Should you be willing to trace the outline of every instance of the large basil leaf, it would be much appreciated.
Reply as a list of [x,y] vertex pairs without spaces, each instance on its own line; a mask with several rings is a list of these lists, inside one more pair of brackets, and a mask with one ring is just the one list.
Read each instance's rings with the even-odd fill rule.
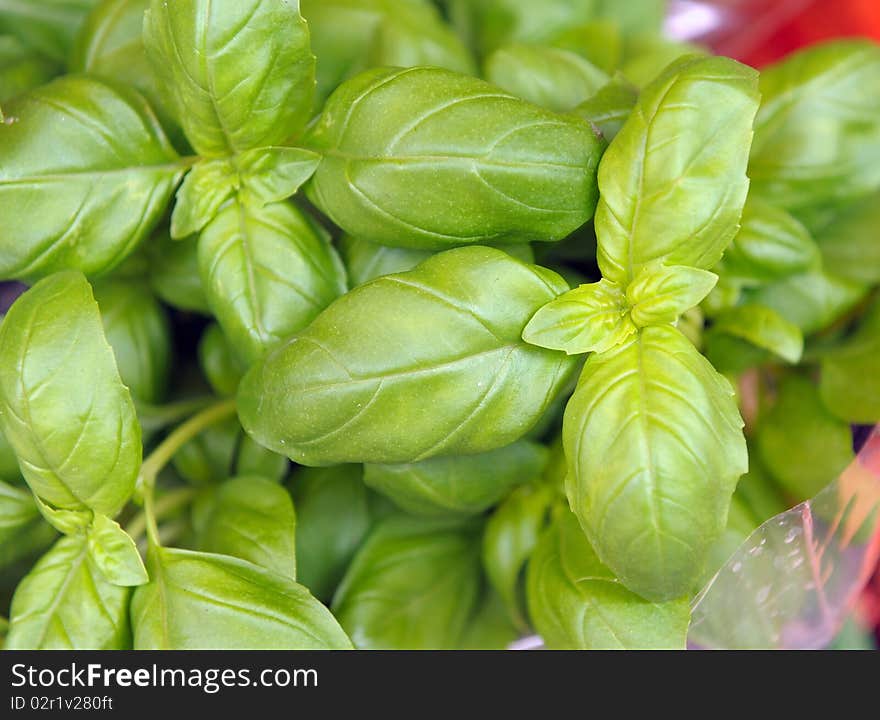
[[[14,451],[0,429],[0,480],[17,480],[20,476],[20,470],[17,458]],[[2,316],[0,316],[0,322],[2,322]]]
[[189,141],[201,155],[222,156],[254,148],[279,144],[300,130],[309,117],[313,100],[315,77],[315,59],[310,50],[308,26],[300,15],[297,0],[174,0],[151,0],[144,24],[144,41],[151,66]]
[[565,509],[557,514],[552,526],[541,538],[529,563],[527,582],[528,609],[535,627],[550,649],[587,649],[591,650],[628,649],[684,649],[690,616],[687,597],[655,604],[645,600],[627,589],[599,559],[579,526],[576,517]]
[[222,328],[243,360],[250,364],[272,346],[303,328],[336,297],[346,290],[344,269],[335,251],[315,226],[290,204],[278,203],[259,208],[234,202],[221,211],[201,235],[199,241],[199,269],[208,300]]
[[805,336],[826,328],[848,312],[864,298],[868,289],[866,285],[834,276],[822,270],[814,270],[791,276],[748,294],[748,302],[765,306],[775,311],[784,318],[800,328]]
[[668,600],[688,594],[704,567],[708,547],[724,530],[729,502],[739,477],[749,469],[746,445],[732,387],[677,329],[667,325],[645,328],[631,342],[588,359],[576,391],[565,411],[563,434],[569,473],[565,484],[570,504],[600,557],[629,589],[651,600]]
[[813,210],[815,205],[836,202],[866,194],[880,187],[880,47],[868,40],[846,40],[822,44],[799,51],[778,64],[762,71],[760,82],[762,102],[756,121],[749,171],[755,193],[767,200],[792,211]]
[[602,146],[588,124],[575,117],[560,116],[522,101],[478,79],[435,68],[370,70],[345,83],[330,97],[320,120],[312,130],[307,142],[325,156],[306,188],[312,201],[344,230],[357,237],[388,245],[441,249],[462,244],[559,240],[591,218],[597,198],[595,172]]
[[33,491],[46,502],[62,509],[78,510],[89,509],[112,517],[126,502],[133,490],[141,459],[141,435],[131,396],[119,377],[113,353],[104,336],[99,310],[86,279],[78,272],[69,271],[43,279],[16,301],[0,328],[0,427],[19,457],[22,473]]
[[49,81],[56,73],[58,69],[52,61],[28,48],[15,38],[11,36],[0,35],[0,104]]
[[475,246],[440,253],[409,272],[377,278],[339,298],[304,330],[248,371],[239,388],[239,415],[246,430],[261,444],[301,464],[322,465],[349,462],[393,463],[414,462],[443,454],[472,454],[506,446],[528,432],[565,385],[577,362],[561,353],[528,345],[520,338],[523,328],[534,311],[568,287],[554,272],[516,260],[499,250]]
[[394,517],[385,521],[374,530],[357,554],[334,598],[333,612],[359,649],[453,649],[457,646],[480,596],[479,525],[471,522]]
[[756,304],[744,304],[721,312],[714,320],[711,332],[729,335],[746,341],[757,347],[768,350],[793,365],[799,362],[803,352],[804,342],[803,335],[799,327],[768,307]]
[[595,221],[599,243],[598,260],[605,278],[626,285],[644,265],[660,259],[668,264],[710,268],[717,262],[736,233],[748,187],[745,149],[750,143],[752,122],[758,105],[757,72],[730,59],[689,57],[674,63],[643,91],[638,103],[602,159],[599,171],[600,200]]
[[837,417],[850,422],[873,423],[880,421],[880,302],[875,301],[856,333],[841,346],[827,353],[822,359],[821,370],[820,393],[826,407]]
[[197,242],[194,238],[181,241],[172,241],[167,228],[161,228],[147,243],[147,253],[150,265],[149,281],[155,294],[169,305],[184,310],[205,314],[211,314],[199,274]]
[[23,557],[51,542],[54,534],[50,526],[45,523],[33,499],[32,494],[25,488],[15,487],[0,480],[0,569],[4,568]]
[[339,84],[352,75],[371,66],[433,66],[466,73],[474,72],[474,63],[467,50],[456,36],[441,20],[429,0],[301,0],[302,13],[309,22],[312,46],[317,58],[317,93],[320,100],[325,99]]
[[178,549],[152,547],[147,555],[151,582],[138,588],[133,595],[131,613],[135,649],[269,649],[288,650],[311,649],[348,649],[352,644],[328,610],[303,587],[288,577],[274,573],[237,558]]
[[329,600],[344,575],[351,560],[371,526],[369,492],[363,483],[361,466],[356,465],[340,465],[326,468],[304,468],[295,473],[291,488],[297,513],[296,544],[298,549],[297,572],[299,581],[321,600]]
[[146,97],[167,128],[173,125],[169,108],[147,59],[143,41],[144,14],[151,0],[98,0],[97,4],[89,14],[74,43],[69,65],[72,72],[83,72],[127,85],[134,88]]
[[485,64],[485,76],[488,81],[517,96],[541,106],[559,112],[571,110],[595,94],[610,79],[604,72],[576,53],[553,47],[517,43],[503,46],[490,55]]
[[819,246],[824,266],[829,272],[845,279],[870,284],[880,283],[880,193],[875,193],[846,207],[824,228],[816,233],[816,240]]
[[50,57],[60,62],[65,62],[74,39],[88,12],[100,0],[0,0],[0,32],[7,32],[17,36],[28,45],[33,47]]
[[798,376],[788,376],[781,385],[776,403],[772,409],[760,419],[757,435],[757,448],[764,465],[781,485],[799,501],[813,497],[839,476],[853,458],[852,440],[849,426],[829,413],[823,404],[817,387],[808,379]]
[[509,614],[520,629],[524,629],[527,625],[520,595],[520,578],[528,560],[532,554],[547,520],[547,516],[555,494],[549,484],[529,485],[516,489],[493,513],[487,522],[482,542],[482,560],[489,581],[503,600]]
[[197,507],[194,519],[197,550],[222,554],[240,558],[292,579],[296,579],[295,540],[296,521],[293,504],[287,491],[271,480],[256,476],[239,476],[223,483]]
[[151,110],[140,97],[86,76],[66,76],[4,106],[4,112],[16,122],[0,124],[0,216],[17,218],[15,233],[5,233],[0,242],[0,278],[34,279],[61,269],[78,269],[89,275],[105,272],[117,265],[152,231],[165,209],[182,168]]
[[817,266],[819,259],[818,250],[808,230],[788,212],[763,201],[752,192],[747,201],[743,211],[741,228],[725,253],[719,270],[726,279],[731,279],[744,286],[758,286],[809,270]]
[[410,514],[426,516],[443,516],[480,513],[498,502],[515,486],[534,480],[539,476],[547,459],[547,451],[542,445],[526,441],[520,441],[505,447],[475,455],[436,457],[414,463],[390,465],[364,465],[364,480],[366,484],[389,498],[399,507]]
[[103,649],[124,649],[130,646],[129,611],[130,588],[111,584],[98,569],[90,554],[87,539],[83,533],[60,539],[37,563],[16,589],[11,608],[10,629],[5,649],[59,649],[72,650]]
[[94,286],[94,294],[100,308],[106,338],[113,350],[122,381],[129,388],[134,399],[141,402],[152,404],[159,402],[165,394],[171,361],[171,331],[165,311],[145,283],[122,278],[97,281]]

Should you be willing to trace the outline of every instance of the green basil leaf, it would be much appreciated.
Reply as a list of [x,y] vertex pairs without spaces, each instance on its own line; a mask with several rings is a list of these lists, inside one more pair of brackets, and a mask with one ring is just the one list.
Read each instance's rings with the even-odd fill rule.
[[627,285],[642,267],[658,259],[668,264],[710,268],[717,262],[736,233],[748,187],[745,150],[749,145],[752,122],[758,105],[757,72],[730,59],[689,57],[674,63],[643,91],[633,112],[602,158],[599,171],[600,200],[595,221],[599,244],[598,259],[604,278]]
[[218,321],[241,359],[251,364],[271,347],[302,329],[346,288],[343,266],[327,238],[320,235],[317,227],[290,204],[278,203],[259,208],[235,202],[225,207],[203,232],[199,240],[199,266],[204,288]]
[[238,454],[236,460],[236,475],[256,475],[276,483],[282,483],[287,474],[290,464],[287,457],[273,452],[264,448],[255,442],[251,437],[243,433],[238,449]]
[[297,515],[296,536],[298,580],[321,600],[329,600],[343,577],[350,562],[372,524],[369,500],[369,492],[363,483],[361,465],[340,465],[326,468],[302,468],[294,476],[291,488]]
[[[341,251],[351,285],[355,287],[382,276],[411,270],[436,253],[431,250],[392,247],[375,243],[343,234],[341,241]],[[518,244],[501,244],[494,246],[527,263],[534,263],[534,255],[529,244],[520,243]]]
[[704,354],[718,371],[730,377],[737,376],[751,369],[773,362],[773,355],[765,349],[733,335],[714,331],[711,327],[704,337]]
[[65,535],[73,535],[86,532],[95,517],[92,510],[67,510],[54,508],[42,501],[38,495],[34,494],[34,500],[45,521],[49,523],[53,528]]
[[293,195],[314,173],[321,159],[319,155],[305,149],[289,147],[259,148],[242,153],[236,161],[245,200],[262,205],[281,201]]
[[0,216],[17,218],[17,233],[0,238],[0,277],[31,280],[61,269],[78,269],[90,275],[108,272],[130,254],[161,218],[183,168],[153,114],[141,97],[84,76],[66,76],[9,103],[4,112],[16,121],[0,125]]
[[436,457],[414,463],[390,465],[386,464],[364,466],[364,483],[384,495],[409,514],[431,517],[439,517],[481,513],[501,500],[513,487],[537,479],[547,461],[547,451],[542,445],[526,441],[520,441],[499,449],[474,455]]
[[53,649],[74,650],[125,649],[130,647],[129,604],[132,589],[111,584],[98,568],[90,553],[86,534],[62,537],[37,563],[17,587],[12,603],[6,649]]
[[530,344],[545,348],[564,351],[570,355],[592,352],[603,352],[626,341],[637,329],[631,320],[625,294],[617,284],[603,279],[596,283],[582,285],[565,293],[539,309],[527,324],[523,332],[523,339]]
[[235,417],[211,426],[197,436],[180,447],[172,459],[173,466],[183,479],[195,485],[206,485],[215,484],[226,479],[232,474],[235,452],[242,435],[241,427]]
[[718,539],[709,548],[707,567],[702,577],[694,586],[694,591],[699,592],[727,562],[757,527],[759,523],[745,502],[735,494],[732,499],[728,515],[726,528]]
[[854,308],[865,296],[868,290],[866,285],[834,276],[822,270],[814,270],[791,276],[748,294],[746,300],[750,304],[766,306],[800,328],[805,336],[810,335],[829,326]]
[[525,102],[480,80],[437,68],[370,70],[345,83],[329,99],[320,120],[311,131],[306,143],[325,156],[306,189],[313,202],[347,233],[387,245],[433,249],[465,244],[559,240],[592,218],[597,196],[595,173],[602,146],[588,124],[574,117],[560,116]]
[[605,139],[610,143],[616,137],[634,108],[638,99],[638,91],[622,76],[616,75],[606,84],[600,88],[589,98],[574,108],[573,113],[590,123],[599,129]]
[[880,243],[878,239],[880,224],[880,193],[875,193],[843,209],[828,226],[815,235],[821,254],[824,267],[831,273],[845,279],[863,283],[874,284],[880,283]]
[[609,74],[613,73],[621,63],[623,55],[623,41],[620,28],[615,22],[607,20],[597,20],[568,27],[545,42],[555,47],[579,54],[600,69]]
[[[17,458],[13,449],[0,429],[0,480],[6,480],[13,481],[18,479],[21,474]],[[2,322],[2,316],[0,316],[0,322]],[[1,428],[3,423],[0,423]]]
[[864,423],[874,423],[880,421],[880,302],[875,301],[872,307],[863,319],[856,333],[841,346],[822,357],[821,370],[820,393],[825,406],[837,417],[849,422]]
[[93,290],[101,312],[105,336],[113,350],[122,382],[130,389],[132,396],[136,401],[152,404],[159,402],[164,396],[167,387],[172,356],[172,344],[170,324],[164,310],[145,283],[124,278],[114,278],[95,282]]
[[549,485],[526,485],[515,490],[493,513],[486,524],[482,546],[482,559],[488,580],[502,599],[509,615],[519,629],[523,630],[528,626],[521,598],[520,581],[524,569],[536,546],[540,535],[546,524],[549,510],[556,496]]
[[749,442],[749,472],[740,479],[734,497],[746,506],[759,524],[789,509],[790,505],[785,499],[761,460],[761,456],[753,442]]
[[685,266],[648,265],[643,267],[626,290],[627,301],[631,306],[631,319],[637,327],[674,323],[687,311],[697,306],[714,288],[718,280],[718,276],[711,272]]
[[148,58],[161,88],[192,146],[204,156],[225,156],[253,148],[279,144],[301,130],[311,114],[315,81],[315,59],[310,50],[308,26],[299,13],[299,3],[293,0],[177,0],[172,4],[164,0],[151,0],[144,22],[144,42]]
[[96,514],[87,535],[88,550],[90,557],[105,579],[111,584],[124,587],[143,585],[149,581],[147,573],[134,541],[117,523],[103,515]]
[[799,502],[813,497],[838,477],[854,457],[849,425],[831,415],[823,404],[817,387],[808,379],[798,376],[788,376],[781,384],[776,402],[772,409],[761,418],[757,433],[757,448],[763,463],[776,480]]
[[0,102],[5,102],[32,89],[49,82],[58,72],[58,68],[53,61],[27,47],[14,37],[0,34]]
[[666,325],[644,328],[630,343],[588,358],[577,389],[565,412],[563,435],[569,470],[565,486],[570,503],[599,556],[629,589],[651,600],[669,600],[688,594],[705,566],[707,548],[723,531],[729,502],[738,478],[748,470],[747,450],[732,387],[676,328]]
[[0,481],[0,569],[8,567],[16,561],[49,544],[54,537],[54,532],[44,521],[34,501],[32,494],[24,488],[16,487]]
[[131,396],[119,377],[112,350],[105,338],[99,310],[86,279],[79,272],[69,271],[43,279],[16,301],[0,328],[0,427],[17,454],[23,475],[33,491],[47,503],[63,510],[92,510],[112,517],[125,503],[133,491],[141,460],[141,434]]
[[147,555],[151,582],[138,588],[133,595],[131,612],[135,649],[271,649],[288,650],[321,649],[350,649],[351,643],[330,612],[303,587],[288,577],[274,573],[237,558],[178,549],[152,547]]
[[93,10],[89,13],[75,40],[70,57],[69,68],[71,72],[86,73],[134,88],[146,98],[166,127],[178,134],[179,130],[172,119],[170,110],[148,61],[143,41],[144,14],[149,6],[150,0],[97,0]]
[[175,205],[172,213],[170,233],[172,239],[182,239],[199,232],[216,217],[222,205],[235,194],[239,182],[232,160],[224,158],[213,160],[203,160],[197,163],[185,177],[177,192]]
[[499,596],[490,589],[486,588],[476,610],[464,631],[457,649],[468,650],[505,650],[519,637],[521,630],[513,625]]
[[348,77],[371,66],[433,66],[470,74],[475,70],[473,61],[463,44],[439,17],[436,8],[427,0],[301,0],[302,11],[309,23],[313,50],[317,56],[317,92],[319,100],[323,100]]
[[152,288],[158,297],[168,304],[176,308],[208,315],[210,311],[207,299],[199,276],[197,243],[195,238],[177,242],[171,239],[167,228],[163,228],[156,233],[147,244],[147,253],[149,258],[150,270],[149,280]]
[[659,603],[649,602],[627,589],[601,561],[589,543],[573,514],[564,510],[558,513],[551,528],[542,536],[529,563],[527,582],[528,607],[533,623],[547,646],[552,649],[580,649],[599,650],[622,649],[684,649],[690,616],[687,597]]
[[754,192],[764,199],[797,214],[802,210],[812,211],[814,206],[854,198],[876,190],[880,187],[880,47],[867,40],[839,40],[807,48],[762,71],[760,82],[762,102],[756,121],[749,171]]
[[296,580],[295,537],[296,520],[293,503],[287,491],[271,480],[256,476],[241,476],[222,482],[196,511],[194,522],[196,533],[196,549],[240,558],[283,576]]
[[819,262],[818,249],[809,232],[800,222],[787,212],[760,199],[751,193],[743,210],[741,228],[724,255],[720,271],[725,277],[745,286],[758,286],[815,268]]
[[607,74],[576,53],[553,47],[517,43],[503,46],[489,56],[484,65],[484,75],[489,82],[525,100],[558,112],[571,110],[595,94],[609,79]]
[[441,252],[409,272],[379,278],[342,296],[301,332],[249,370],[238,390],[239,415],[247,432],[261,444],[302,464],[323,465],[344,462],[398,463],[419,461],[440,454],[475,454],[507,445],[524,435],[540,418],[566,383],[577,362],[563,354],[530,346],[521,340],[522,329],[533,313],[567,287],[562,279],[547,269],[525,264],[496,249],[473,247]]
[[791,364],[797,364],[802,356],[804,344],[803,334],[798,326],[787,320],[774,310],[757,304],[745,304],[726,310],[715,318],[711,332],[727,334],[745,340],[753,345],[771,352]]
[[385,521],[374,530],[358,552],[334,598],[333,612],[359,649],[451,649],[457,647],[480,596],[479,525],[469,522],[402,517],[393,517]]
[[20,38],[23,42],[59,62],[66,61],[75,36],[90,10],[100,0],[0,0],[0,33],[10,33]]
[[656,79],[664,69],[684,56],[706,54],[706,50],[698,45],[668,39],[657,33],[648,33],[624,37],[624,58],[620,67],[621,74],[638,87],[644,87]]
[[246,368],[238,359],[233,348],[218,325],[213,322],[205,331],[200,340],[198,350],[199,360],[202,371],[215,393],[222,396],[231,396],[235,394]]

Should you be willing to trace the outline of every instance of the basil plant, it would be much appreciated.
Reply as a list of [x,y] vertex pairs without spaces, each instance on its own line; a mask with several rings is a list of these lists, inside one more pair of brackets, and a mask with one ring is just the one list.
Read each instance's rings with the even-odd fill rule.
[[0,637],[7,648],[124,649],[497,649],[534,634],[550,649],[685,648],[693,598],[748,534],[767,518],[823,489],[853,458],[850,425],[880,421],[880,46],[856,39],[815,46],[761,72],[660,35],[664,2],[351,0],[36,0],[0,6],[0,279],[14,296],[0,327],[0,616]]

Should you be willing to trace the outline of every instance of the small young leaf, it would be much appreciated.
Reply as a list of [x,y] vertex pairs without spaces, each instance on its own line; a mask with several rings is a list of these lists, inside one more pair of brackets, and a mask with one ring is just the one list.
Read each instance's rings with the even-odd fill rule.
[[490,55],[484,64],[484,75],[489,82],[525,100],[558,112],[569,111],[592,96],[609,80],[604,72],[576,53],[553,47],[517,43],[503,46]]
[[638,91],[622,76],[616,75],[612,79],[589,98],[574,108],[573,113],[592,124],[600,130],[606,141],[611,142],[618,134],[635,106],[638,99]]
[[525,264],[498,250],[482,247],[454,249],[434,256],[410,272],[378,278],[340,297],[305,329],[251,368],[241,383],[238,396],[239,417],[248,433],[264,446],[301,464],[322,465],[349,462],[392,463],[415,462],[437,455],[474,454],[511,444],[537,423],[576,367],[576,361],[560,353],[530,346],[520,338],[528,318],[567,287],[562,279],[544,268]]
[[334,598],[333,612],[359,649],[451,649],[457,646],[476,607],[480,592],[479,525],[472,522],[392,517],[380,524],[361,547]]
[[763,463],[777,481],[799,502],[813,497],[835,479],[853,459],[852,440],[849,426],[829,413],[823,404],[817,387],[806,378],[793,375],[783,380],[775,406],[760,420],[757,435],[757,448]]
[[88,552],[95,565],[110,584],[125,587],[142,585],[149,581],[147,573],[134,541],[117,523],[103,515],[96,514],[87,535]]
[[63,269],[78,269],[90,276],[108,272],[128,256],[151,231],[162,216],[183,168],[151,111],[141,97],[89,77],[72,75],[61,78],[5,105],[5,112],[18,120],[0,125],[0,217],[16,217],[16,232],[0,237],[0,278],[32,280]]
[[683,266],[648,265],[643,267],[626,290],[627,301],[632,307],[631,314],[632,320],[637,327],[675,323],[686,311],[697,306],[714,288],[718,280],[718,275],[704,270]]
[[309,198],[348,234],[383,244],[436,250],[470,244],[559,240],[592,218],[598,194],[594,175],[603,146],[588,124],[575,117],[557,115],[519,99],[483,81],[437,68],[383,69],[368,71],[343,84],[329,99],[322,116],[307,136],[308,145],[325,156],[306,188]]
[[289,578],[296,580],[295,537],[296,520],[293,503],[287,491],[271,480],[256,476],[241,476],[222,482],[197,510],[194,520],[196,535],[196,549],[240,558]]
[[566,509],[560,509],[551,527],[541,538],[529,563],[527,585],[529,612],[536,629],[548,648],[601,650],[618,649],[684,649],[690,616],[687,597],[659,603],[652,603],[629,591],[599,559],[579,526],[576,517]]
[[711,332],[725,334],[740,338],[760,348],[768,350],[789,363],[796,364],[800,361],[803,352],[804,340],[801,330],[795,325],[770,308],[756,304],[738,305],[721,313],[714,320]]
[[747,450],[732,387],[675,327],[664,325],[645,328],[629,342],[606,353],[590,356],[564,417],[563,435],[568,466],[566,492],[571,505],[600,558],[630,590],[652,600],[670,600],[689,594],[704,568],[708,548],[724,529],[729,502],[739,477],[748,470]]
[[757,72],[725,57],[688,57],[671,64],[640,96],[638,103],[602,159],[599,171],[600,200],[595,221],[599,245],[598,261],[605,279],[627,285],[643,266],[659,259],[666,264],[710,268],[717,262],[736,233],[748,187],[744,149],[749,146],[753,118],[758,107]]
[[282,0],[174,0],[152,0],[144,22],[144,42],[148,58],[159,83],[188,139],[197,152],[208,157],[222,157],[253,148],[279,144],[302,129],[311,113],[315,85],[315,59],[310,50],[308,27],[299,13],[299,2]]
[[242,361],[251,364],[271,348],[303,328],[346,288],[343,266],[327,238],[320,234],[318,228],[289,203],[275,203],[261,208],[234,202],[224,208],[199,237],[199,265],[203,286],[217,319]]
[[351,643],[330,612],[303,587],[289,578],[269,571],[238,558],[178,549],[152,547],[147,556],[151,582],[138,588],[132,599],[131,614],[135,649],[206,649],[210,650],[263,649],[269,650],[350,649]]
[[562,350],[571,356],[589,352],[603,352],[626,341],[637,329],[631,321],[625,294],[617,284],[602,279],[597,283],[582,285],[561,295],[538,310],[523,330],[523,339],[530,344],[554,350]]
[[513,491],[505,501],[490,516],[483,536],[482,551],[483,564],[489,581],[502,599],[511,618],[521,630],[528,626],[520,595],[520,577],[535,547],[547,521],[548,513],[555,496],[552,488],[547,485],[526,485]]
[[90,510],[113,517],[131,496],[141,460],[141,435],[130,393],[121,381],[111,349],[105,338],[99,310],[87,280],[78,272],[70,271],[47,277],[17,299],[0,328],[0,427],[18,456],[24,477],[36,495],[60,510]]
[[354,555],[370,528],[372,521],[368,499],[369,493],[362,480],[362,471],[360,465],[338,465],[326,468],[304,468],[297,471],[291,484],[297,515],[296,538],[298,579],[318,598],[329,601]]
[[437,457],[410,464],[383,465],[365,464],[364,469],[364,482],[393,501],[398,506],[409,514],[432,517],[478,514],[495,504],[514,487],[533,480],[540,476],[547,459],[547,451],[542,445],[526,441],[520,441],[499,449],[474,455]]
[[216,217],[222,205],[235,194],[238,178],[231,159],[220,159],[218,160],[203,160],[197,163],[186,176],[177,192],[175,205],[172,213],[170,234],[172,239],[182,239],[199,232]]
[[256,148],[241,154],[236,161],[245,201],[264,205],[290,198],[312,176],[321,160],[320,155],[304,149],[289,147]]
[[130,647],[129,604],[132,589],[111,584],[98,568],[89,551],[89,545],[85,533],[61,538],[37,563],[17,587],[12,603],[6,649],[53,649],[74,650],[125,649]]

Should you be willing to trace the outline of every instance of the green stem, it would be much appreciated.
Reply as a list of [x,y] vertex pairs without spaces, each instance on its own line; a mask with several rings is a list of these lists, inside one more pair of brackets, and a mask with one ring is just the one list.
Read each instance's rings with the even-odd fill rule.
[[192,417],[177,428],[164,439],[143,462],[140,470],[139,481],[144,493],[144,510],[147,535],[152,545],[160,545],[157,521],[157,507],[154,497],[154,490],[156,478],[181,447],[209,427],[234,415],[236,411],[235,399],[229,399],[212,405]]
[[145,434],[153,433],[163,429],[168,426],[180,422],[216,402],[216,398],[211,396],[183,400],[165,405],[151,405],[137,402],[136,408],[139,420]]
[[[154,517],[157,523],[191,503],[197,492],[195,488],[183,487],[171,491],[156,500],[153,507]],[[143,511],[136,514],[126,525],[126,531],[136,542],[146,532],[148,523],[145,511]]]

